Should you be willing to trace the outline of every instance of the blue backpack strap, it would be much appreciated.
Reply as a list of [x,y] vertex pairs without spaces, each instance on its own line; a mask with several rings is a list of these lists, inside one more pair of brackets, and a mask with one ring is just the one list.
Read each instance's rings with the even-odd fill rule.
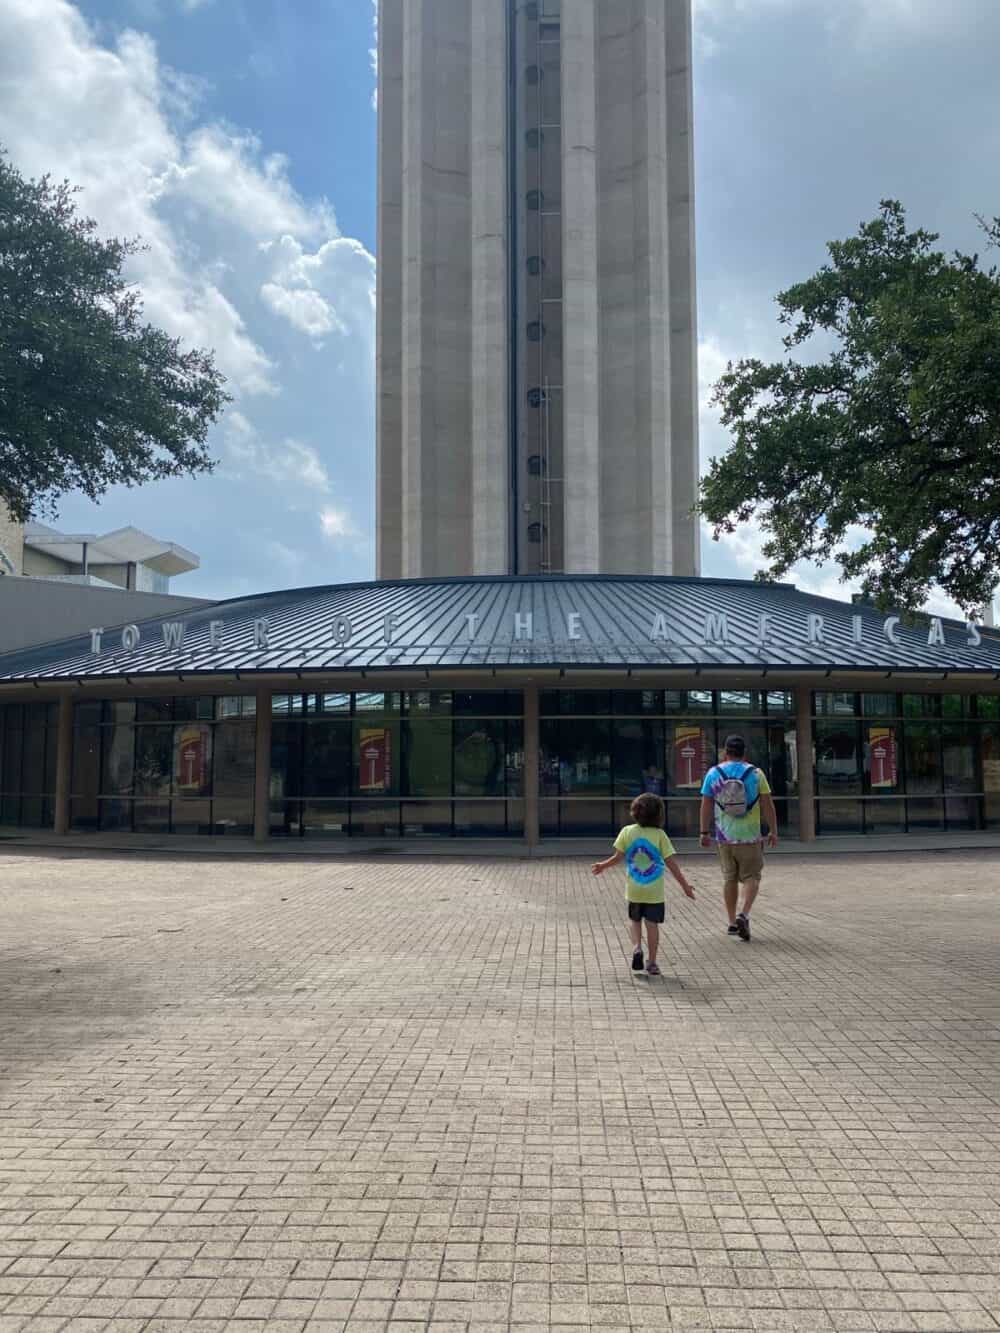
[[[747,764],[746,767],[740,777],[740,781],[745,782],[750,773],[757,771],[756,765],[751,764]],[[754,798],[747,803],[747,814],[758,802],[760,797],[759,784],[758,785],[758,791]]]

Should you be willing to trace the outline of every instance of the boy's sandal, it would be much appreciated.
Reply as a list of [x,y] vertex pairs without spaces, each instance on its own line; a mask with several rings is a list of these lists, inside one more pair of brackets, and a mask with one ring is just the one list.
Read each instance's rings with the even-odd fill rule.
[[656,962],[650,962],[646,967],[647,975],[654,976],[658,976],[662,975],[659,967]]

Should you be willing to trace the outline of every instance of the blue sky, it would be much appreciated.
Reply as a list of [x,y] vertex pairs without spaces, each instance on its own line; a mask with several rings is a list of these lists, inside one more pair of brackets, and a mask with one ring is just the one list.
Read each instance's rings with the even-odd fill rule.
[[[371,576],[374,562],[374,416],[375,136],[372,0],[3,0],[0,4],[0,141],[25,173],[65,176],[85,187],[82,205],[108,233],[143,235],[150,249],[134,263],[149,317],[189,342],[214,347],[236,399],[211,441],[220,463],[216,476],[110,493],[99,507],[67,496],[57,519],[62,527],[100,531],[130,522],[198,551],[203,569],[178,581],[175,590],[220,597],[277,587]],[[702,453],[706,458],[727,444],[707,404],[707,388],[731,358],[780,352],[772,296],[822,264],[825,240],[852,232],[889,195],[906,202],[913,222],[941,231],[946,245],[977,247],[973,212],[1000,213],[995,164],[1000,157],[1000,123],[995,113],[994,54],[1000,47],[1000,4],[987,0],[694,0]],[[749,577],[759,562],[759,536],[752,528],[705,548],[705,572]],[[837,596],[836,576],[826,569],[799,569],[799,585]]]

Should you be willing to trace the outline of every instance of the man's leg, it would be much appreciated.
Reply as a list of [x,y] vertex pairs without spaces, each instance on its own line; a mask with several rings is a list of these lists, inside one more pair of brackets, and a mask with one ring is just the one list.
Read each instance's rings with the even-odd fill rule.
[[724,881],[723,889],[726,908],[730,927],[734,925],[738,907],[738,867],[730,847],[721,843],[718,847],[718,853]]
[[641,951],[642,945],[642,923],[641,919],[630,919],[630,929],[633,951]]
[[740,909],[745,915],[749,915],[760,888],[760,878],[745,880],[742,885],[742,901]]

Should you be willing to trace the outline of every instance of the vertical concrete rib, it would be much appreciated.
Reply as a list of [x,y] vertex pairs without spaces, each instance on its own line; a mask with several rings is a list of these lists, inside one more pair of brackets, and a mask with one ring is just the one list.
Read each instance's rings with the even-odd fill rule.
[[402,360],[402,264],[403,0],[381,0],[379,22],[377,305],[376,363],[377,367],[376,434],[377,576],[384,579],[398,577],[402,572],[402,441],[403,425]]
[[674,573],[673,530],[673,487],[670,472],[674,441],[671,428],[671,380],[669,223],[666,73],[662,55],[667,38],[664,0],[638,0],[641,10],[636,51],[644,91],[642,119],[645,148],[641,201],[643,205],[641,224],[647,239],[644,253],[648,381],[644,388],[645,410],[642,421],[642,435],[651,495],[654,499],[645,536],[647,567],[654,574]]
[[424,416],[425,352],[424,324],[430,314],[424,302],[424,138],[428,95],[423,76],[427,25],[432,22],[433,0],[403,0],[403,120],[401,176],[402,192],[402,304],[401,327],[402,349],[402,576],[416,577],[427,572],[423,569],[422,534],[424,506],[422,456]]
[[507,127],[507,63],[502,57],[507,38],[504,0],[471,0],[470,160],[472,231],[472,568],[473,574],[501,574],[508,569],[508,420]]
[[565,569],[567,573],[591,573],[600,571],[600,458],[597,233],[597,139],[596,0],[573,0],[562,7],[563,225],[564,408],[564,465]]
[[665,9],[665,47],[666,89],[670,295],[670,376],[671,500],[673,515],[673,573],[683,575],[700,574],[700,525],[691,510],[698,496],[699,462],[696,270],[694,180],[691,0],[661,0]]

